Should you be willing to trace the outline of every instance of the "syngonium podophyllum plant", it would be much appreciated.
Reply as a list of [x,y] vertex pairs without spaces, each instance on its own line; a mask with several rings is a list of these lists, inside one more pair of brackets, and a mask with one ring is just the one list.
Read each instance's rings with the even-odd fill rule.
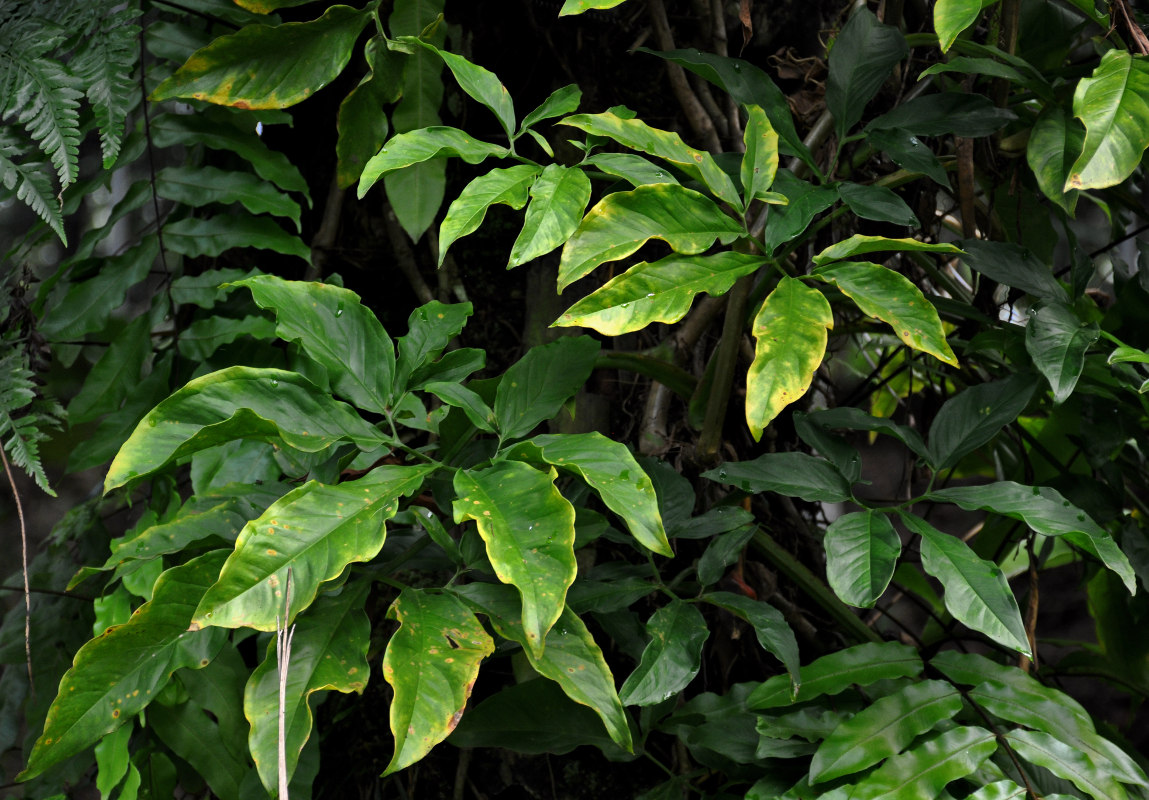
[[[730,295],[722,341],[701,380],[636,357],[633,361],[683,393],[698,423],[700,461],[716,463],[740,343],[747,326],[756,344],[746,375],[745,420],[754,440],[809,390],[838,315],[927,359],[904,366],[909,378],[953,389],[925,432],[850,407],[791,413],[796,434],[809,449],[719,465],[704,475],[732,489],[731,501],[768,492],[812,503],[855,503],[824,531],[827,590],[733,502],[694,518],[695,492],[674,472],[597,433],[534,433],[572,400],[595,366],[599,344],[574,336],[531,351],[496,380],[470,380],[484,362],[481,350],[446,350],[471,313],[467,305],[428,304],[412,313],[407,334],[394,343],[370,310],[339,286],[248,276],[227,286],[273,316],[274,335],[289,343],[289,368],[233,366],[195,378],[147,413],[117,454],[104,485],[109,493],[151,484],[150,507],[94,572],[109,573],[105,618],[118,621],[82,648],[64,679],[22,777],[31,779],[95,744],[101,791],[137,791],[141,740],[155,736],[224,799],[274,791],[281,768],[303,788],[315,771],[312,694],[362,691],[372,676],[370,594],[383,586],[391,605],[381,673],[391,687],[392,773],[417,761],[451,734],[460,746],[595,743],[619,759],[642,750],[652,734],[678,736],[696,764],[654,791],[797,798],[1146,796],[1146,773],[1069,696],[987,656],[936,650],[955,619],[1002,653],[1034,655],[1033,617],[1022,615],[1006,576],[1086,556],[1099,570],[1095,598],[1112,603],[1137,587],[1132,564],[1106,528],[1058,491],[1001,468],[988,485],[946,486],[947,477],[980,451],[1008,463],[1000,431],[1011,423],[1034,437],[1039,413],[1053,414],[1039,383],[1061,404],[1088,375],[1084,357],[1101,332],[1082,293],[1003,243],[855,235],[813,249],[816,233],[847,213],[877,223],[917,226],[913,210],[889,187],[928,178],[949,188],[947,170],[916,136],[987,137],[1029,115],[1028,161],[1041,192],[1066,209],[1085,191],[1122,182],[1137,166],[1145,136],[1129,125],[1146,62],[1116,47],[1073,94],[1014,55],[960,38],[982,10],[938,3],[939,43],[971,55],[929,69],[995,77],[1022,94],[1013,111],[976,93],[929,92],[855,128],[908,47],[906,37],[862,8],[847,21],[830,55],[827,103],[840,139],[834,163],[852,140],[884,153],[905,169],[871,185],[836,179],[798,135],[784,97],[751,63],[686,50],[659,54],[705,77],[742,105],[744,152],[732,158],[693,148],[624,108],[580,114],[578,88],[562,88],[522,120],[495,75],[444,48],[441,27],[388,37],[376,4],[332,7],[313,22],[246,26],[203,47],[152,94],[251,109],[285,108],[329,83],[347,64],[365,27],[377,27],[362,51],[371,71],[340,107],[340,182],[366,193],[381,179],[406,228],[420,234],[426,215],[399,204],[405,182],[441,180],[442,158],[507,161],[466,185],[439,225],[439,260],[498,203],[527,211],[507,264],[516,267],[560,248],[559,289],[660,239],[673,254],[634,264],[572,305],[557,322],[612,336],[682,319],[697,294]],[[940,370],[960,365],[935,304],[887,254],[905,254],[960,322],[975,313],[953,259],[1036,298],[1023,341],[964,342],[967,375]],[[801,664],[795,632],[771,602],[716,589],[751,541],[858,643]],[[387,140],[383,110],[412,72],[443,62],[464,92],[495,115],[506,141],[488,142],[427,120]],[[702,610],[722,609],[744,620],[781,666],[769,679],[677,701],[698,675],[711,629]],[[902,443],[926,477],[926,488],[885,504],[860,500],[861,458],[842,431],[882,433]],[[921,599],[933,621],[914,646],[884,641],[847,607],[873,607],[895,580]],[[621,648],[628,636],[608,615],[652,599],[633,669],[619,686],[581,616],[592,613]],[[535,673],[468,710],[470,687],[498,643]],[[930,510],[949,506],[989,512],[990,524],[972,545],[933,527]],[[633,548],[636,559],[588,570],[575,555],[597,538]],[[583,155],[576,165],[558,161],[538,127],[555,119]],[[676,565],[669,540],[709,539],[698,563]],[[205,221],[189,217],[168,227],[168,241],[190,240]],[[254,632],[261,660],[250,670],[236,646]],[[1105,391],[1138,391],[1135,373],[1117,373]],[[1116,362],[1149,358],[1112,335]],[[172,473],[187,469],[192,496],[171,490]],[[294,627],[290,656],[270,635]],[[1024,565],[1003,554],[1019,541],[1029,549]],[[588,213],[596,179],[607,187]],[[721,787],[698,788],[718,773]],[[797,159],[780,169],[780,150]]]

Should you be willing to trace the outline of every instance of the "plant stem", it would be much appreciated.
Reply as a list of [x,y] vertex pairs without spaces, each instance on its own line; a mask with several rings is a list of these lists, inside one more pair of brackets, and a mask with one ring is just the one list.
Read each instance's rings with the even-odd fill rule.
[[721,443],[722,433],[730,396],[746,314],[747,301],[754,277],[749,275],[739,279],[729,294],[722,335],[716,356],[717,361],[710,395],[708,399],[703,427],[697,446],[697,456],[700,463],[709,465],[716,462]]
[[27,671],[29,682],[29,694],[34,693],[34,685],[31,656],[30,635],[31,616],[30,605],[30,589],[28,569],[28,548],[26,526],[20,495],[13,476],[10,465],[2,444],[0,444],[0,460],[3,464],[6,476],[14,498],[17,511],[21,540],[21,547],[23,586],[25,605],[25,628],[24,633]]

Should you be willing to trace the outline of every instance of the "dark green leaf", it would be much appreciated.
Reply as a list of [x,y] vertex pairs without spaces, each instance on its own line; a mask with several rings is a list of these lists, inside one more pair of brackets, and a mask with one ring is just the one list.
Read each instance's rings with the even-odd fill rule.
[[73,399],[67,408],[69,422],[73,425],[92,420],[102,414],[119,409],[123,401],[137,386],[144,363],[151,351],[149,334],[151,326],[150,314],[144,313],[128,324],[112,341],[101,357],[87,374],[80,392]]
[[935,30],[937,34],[942,52],[947,52],[959,35],[976,21],[982,9],[993,4],[997,0],[938,0],[934,8],[933,18]]
[[470,422],[478,429],[491,433],[495,433],[495,414],[477,393],[457,383],[432,381],[422,387],[424,391],[431,393],[448,405],[459,408],[464,412]]
[[786,197],[789,202],[783,206],[771,206],[763,236],[766,252],[772,253],[780,246],[797,238],[807,229],[815,216],[834,204],[839,194],[831,187],[817,186],[797,178],[788,170],[782,169],[777,172],[773,189]]
[[838,185],[838,192],[842,199],[856,215],[862,218],[916,228],[920,224],[910,207],[895,193],[884,186],[859,184],[846,182]]
[[947,731],[899,755],[893,756],[884,764],[857,784],[854,790],[855,796],[885,800],[897,800],[940,796],[947,784],[971,774],[997,749],[997,743],[993,733],[979,727],[958,727]]
[[883,129],[897,129],[919,136],[940,136],[951,135],[972,138],[988,136],[1015,119],[1016,115],[1007,109],[999,108],[988,98],[982,95],[967,93],[948,92],[920,96],[907,101],[890,112],[875,119],[866,126],[867,132]]
[[357,182],[367,161],[380,150],[389,132],[389,123],[382,106],[399,98],[403,88],[402,73],[404,57],[387,49],[383,35],[376,35],[370,39],[363,50],[370,70],[355,88],[350,91],[340,105],[337,117],[338,138],[336,146],[337,161],[336,178],[340,188],[348,188]]
[[793,631],[780,612],[768,603],[726,592],[713,592],[703,595],[702,599],[723,608],[750,623],[754,629],[757,639],[762,647],[779,659],[790,675],[792,692],[796,695],[800,688],[800,666],[798,645]]
[[958,243],[965,253],[962,259],[973,269],[998,283],[1013,287],[1039,298],[1063,301],[1067,299],[1066,291],[1053,275],[1049,267],[1043,263],[1029,250],[1016,244],[975,239],[966,239]]
[[519,438],[529,433],[538,424],[555,416],[565,402],[581,388],[591,373],[600,347],[598,342],[586,336],[574,337],[563,337],[550,344],[533,348],[506,372],[499,383],[494,408],[500,432],[504,439]]
[[826,85],[826,104],[835,120],[835,128],[839,137],[843,137],[861,118],[866,105],[872,100],[892,73],[894,66],[908,55],[909,50],[904,37],[896,27],[882,24],[868,8],[862,7],[854,11],[834,42],[829,58],[829,73]]
[[198,275],[184,275],[172,281],[170,292],[172,301],[178,305],[193,304],[205,309],[210,309],[224,300],[231,290],[226,284],[260,274],[257,269],[248,270],[225,268],[224,269],[208,270]]
[[900,441],[916,454],[923,457],[927,455],[927,450],[918,432],[906,426],[896,424],[887,419],[871,416],[856,408],[848,407],[812,411],[807,417],[811,423],[831,428],[864,431],[874,431],[892,436]]
[[87,280],[70,285],[63,297],[55,298],[37,328],[39,333],[51,340],[64,340],[77,339],[102,328],[107,324],[111,312],[123,305],[128,289],[144,280],[159,252],[158,242],[155,236],[147,236],[139,243],[122,254],[103,260],[98,275]]
[[865,686],[880,680],[918,676],[923,668],[920,657],[912,647],[894,642],[863,644],[841,650],[822,657],[801,669],[800,688],[795,698],[791,698],[789,675],[776,676],[757,687],[746,701],[749,708],[759,710],[789,705],[792,699],[798,703],[824,695],[834,695],[854,684]]
[[411,36],[398,37],[399,42],[411,46],[418,45],[439,55],[452,73],[465,93],[495,114],[508,138],[513,139],[515,124],[513,102],[506,88],[492,72],[469,61],[464,57],[440,49],[419,37]]
[[1026,327],[1026,348],[1038,370],[1047,378],[1053,391],[1054,404],[1062,403],[1071,395],[1084,368],[1086,351],[1100,338],[1100,330],[1097,322],[1084,322],[1067,302],[1043,301],[1031,308],[1029,321]]
[[1014,421],[1025,408],[1035,388],[1035,381],[1031,375],[1015,374],[1003,380],[991,382],[969,388],[946,402],[939,411],[930,428],[929,443],[933,466],[939,470],[955,466],[962,458],[993,439],[1002,427]]
[[868,510],[846,514],[838,518],[826,529],[824,543],[827,561],[826,565],[827,579],[834,592],[847,604],[865,608],[872,607],[884,592],[892,577],[901,548],[901,542],[887,515]]
[[[460,333],[473,311],[472,303],[445,304],[434,300],[412,311],[408,321],[408,333],[397,340],[398,359],[395,369],[396,394],[404,390],[409,378],[413,378],[416,372],[424,370],[442,351],[452,339]],[[457,350],[450,355],[465,351]],[[452,380],[444,377],[439,380]]]
[[270,340],[275,338],[276,328],[274,321],[262,316],[249,316],[241,318],[211,316],[197,320],[180,333],[177,346],[180,355],[197,362],[206,361],[218,348],[231,343],[244,335],[259,339]]
[[843,502],[851,497],[849,484],[837,470],[827,461],[802,453],[768,453],[748,462],[728,462],[716,469],[701,473],[703,477],[737,487],[747,492],[773,491],[784,495],[797,497],[810,502]]
[[710,540],[702,556],[698,561],[697,572],[699,582],[704,586],[712,586],[722,579],[728,567],[738,562],[748,541],[753,537],[756,527],[752,525],[746,525],[732,531],[714,536]]
[[619,695],[624,705],[652,705],[662,701],[683,690],[697,674],[701,666],[702,648],[709,635],[709,629],[703,617],[693,605],[679,601],[674,601],[657,611],[647,622],[647,629],[650,639],[639,664],[620,689]]
[[269,217],[253,217],[245,214],[235,215],[219,215],[206,219],[189,217],[166,224],[164,228],[164,243],[170,250],[190,258],[205,256],[218,256],[230,249],[249,247],[274,251],[287,255],[294,255],[310,263],[311,249],[297,237],[287,232]]
[[951,188],[944,167],[934,152],[909,131],[894,129],[874,129],[866,131],[866,140],[874,147],[883,151],[891,160],[908,171],[921,173],[947,189]]
[[193,166],[172,166],[166,168],[156,175],[156,194],[166,199],[197,207],[201,207],[213,203],[229,204],[240,203],[252,214],[270,214],[291,219],[299,232],[301,207],[287,195],[278,190],[271,184],[250,173],[224,170],[204,165]]

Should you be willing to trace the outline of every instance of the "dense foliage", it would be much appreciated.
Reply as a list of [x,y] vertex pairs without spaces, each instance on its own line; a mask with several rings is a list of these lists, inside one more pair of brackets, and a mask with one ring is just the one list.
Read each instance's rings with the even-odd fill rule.
[[[866,6],[596,0],[478,9],[432,0],[321,6],[307,0],[15,0],[0,11],[0,179],[8,209],[40,219],[5,255],[0,363],[0,439],[8,461],[51,494],[54,454],[73,472],[99,467],[104,489],[76,503],[23,570],[31,587],[0,627],[0,743],[13,792],[65,798],[94,783],[102,797],[498,796],[503,777],[469,753],[491,747],[536,797],[527,755],[565,755],[562,796],[809,798],[1149,798],[1145,734],[1134,710],[1149,693],[1147,504],[1149,251],[1142,160],[1149,141],[1149,42],[1126,0],[946,0]],[[773,23],[809,52],[768,38]]]

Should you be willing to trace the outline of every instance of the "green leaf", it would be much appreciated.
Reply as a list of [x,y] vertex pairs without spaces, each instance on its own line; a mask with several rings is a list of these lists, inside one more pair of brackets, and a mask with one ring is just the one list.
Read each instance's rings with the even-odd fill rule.
[[717,584],[727,573],[727,568],[738,562],[745,550],[747,544],[756,531],[755,525],[748,524],[729,532],[702,538],[710,539],[702,556],[697,563],[697,575],[699,583],[708,587]]
[[332,486],[312,480],[288,493],[243,527],[216,583],[204,594],[193,619],[193,626],[244,627],[273,632],[283,613],[284,586],[291,579],[291,608],[286,622],[310,605],[323,583],[337,578],[350,563],[370,561],[381,550],[386,533],[384,523],[396,513],[399,498],[418,491],[427,475],[434,471],[434,465],[406,466],[378,466],[362,478]]
[[458,496],[453,505],[455,523],[474,518],[496,574],[501,581],[516,586],[522,600],[522,618],[526,639],[525,645],[535,657],[542,656],[546,635],[562,612],[566,593],[577,573],[573,550],[575,510],[554,485],[552,476],[519,462],[503,461],[483,470],[461,470],[455,473],[454,488]]
[[818,748],[810,765],[810,783],[819,783],[862,771],[885,759],[896,755],[913,742],[916,737],[932,729],[941,722],[950,719],[960,711],[963,705],[961,696],[955,688],[941,681],[928,680],[912,684],[894,693],[878,699],[854,716],[840,724]]
[[672,255],[652,263],[639,262],[572,306],[553,325],[557,327],[576,326],[589,327],[611,337],[639,330],[653,322],[674,323],[682,319],[690,309],[694,296],[702,291],[716,297],[726,293],[739,278],[755,271],[767,262],[763,257],[729,251],[711,255],[693,256]]
[[559,12],[559,17],[570,15],[577,15],[589,10],[603,10],[615,7],[626,0],[566,0]]
[[892,327],[899,338],[911,348],[927,353],[952,366],[958,367],[958,362],[948,342],[937,311],[917,286],[899,273],[874,263],[845,261],[817,268],[813,274],[816,278],[835,285],[856,303],[863,314],[880,319]]
[[852,795],[877,800],[901,800],[905,798],[939,797],[948,783],[972,774],[997,749],[997,743],[994,734],[980,727],[958,727],[947,731],[901,754],[892,757],[884,764],[857,784]]
[[582,97],[581,89],[575,84],[571,84],[553,91],[543,103],[524,117],[520,124],[519,135],[526,131],[539,122],[576,111]]
[[231,343],[243,336],[267,340],[275,339],[276,330],[274,321],[262,316],[248,316],[239,319],[214,315],[197,320],[180,333],[177,344],[180,355],[197,362],[206,361],[218,348]]
[[840,139],[860,120],[866,106],[875,96],[892,73],[894,66],[908,55],[909,50],[904,37],[896,27],[882,24],[868,8],[863,7],[854,11],[836,39],[829,55],[829,71],[826,86],[826,104],[835,121],[835,129]]
[[225,284],[234,281],[238,281],[261,273],[257,269],[245,270],[234,268],[225,268],[221,269],[208,270],[198,275],[184,275],[172,281],[170,291],[172,301],[178,305],[192,304],[205,309],[210,309],[223,302],[232,289]]
[[204,165],[193,166],[171,166],[160,171],[156,177],[156,194],[166,199],[196,207],[200,207],[213,203],[229,204],[240,203],[252,214],[266,213],[291,219],[295,224],[298,233],[301,229],[301,207],[287,195],[279,191],[271,184],[249,173],[230,171]]
[[926,498],[936,501],[952,502],[967,510],[982,509],[1022,521],[1036,533],[1046,536],[1063,536],[1069,542],[1096,557],[1120,577],[1131,594],[1135,593],[1136,581],[1131,565],[1109,534],[1081,510],[1069,502],[1055,488],[1026,486],[1010,481],[999,481],[984,486],[953,487],[932,492]]
[[390,707],[390,725],[395,738],[395,754],[383,774],[388,775],[418,761],[453,730],[461,718],[482,660],[494,651],[494,643],[469,608],[451,595],[406,588],[388,609],[388,618],[399,621],[400,627],[388,642],[383,665],[384,678],[394,687],[395,695]]
[[828,526],[825,533],[824,545],[827,559],[826,569],[828,582],[838,597],[848,604],[864,608],[870,608],[884,592],[892,577],[901,548],[901,542],[887,515],[869,510],[844,514]]
[[798,645],[793,630],[779,611],[768,603],[727,592],[712,592],[702,596],[703,600],[723,608],[750,623],[754,629],[758,641],[763,648],[777,657],[789,673],[792,691],[795,696],[800,688],[801,675]]
[[[1010,780],[1006,779],[987,784],[968,796],[968,800],[1025,800],[1028,794],[1027,790]],[[1052,795],[1044,795],[1049,799]]]
[[1046,106],[1033,124],[1027,145],[1027,161],[1042,192],[1072,216],[1075,210],[1078,194],[1076,190],[1065,191],[1065,187],[1070,177],[1073,164],[1081,152],[1085,138],[1085,128],[1073,118],[1067,109],[1056,103],[1051,103]]
[[245,214],[233,215],[222,214],[206,219],[189,217],[166,224],[164,228],[164,244],[170,250],[190,258],[206,256],[218,256],[230,249],[249,247],[269,250],[287,255],[294,255],[310,263],[311,249],[296,236],[290,234],[269,217],[253,217]]
[[80,392],[70,402],[67,409],[69,422],[74,425],[91,420],[107,412],[118,410],[123,402],[138,383],[144,364],[151,352],[150,332],[151,324],[150,314],[144,313],[128,324],[113,340],[100,358],[87,374]]
[[1017,118],[1009,109],[999,108],[986,96],[971,93],[945,92],[916,97],[898,106],[893,110],[875,119],[866,126],[867,133],[882,129],[897,129],[919,136],[958,136],[970,138],[978,138],[990,135]]
[[944,167],[934,153],[915,136],[908,131],[896,129],[875,129],[866,131],[866,140],[872,146],[880,150],[902,168],[925,175],[941,186],[950,189],[950,184]]
[[703,183],[717,198],[738,209],[742,209],[742,201],[730,177],[719,167],[712,154],[687,146],[678,134],[654,128],[637,118],[627,119],[608,111],[601,114],[589,114],[573,115],[562,120],[561,124],[573,126],[590,134],[610,138],[629,148],[640,151],[672,163],[688,175]]
[[821,267],[836,261],[850,258],[857,255],[875,252],[908,251],[917,252],[933,252],[962,255],[962,251],[953,244],[931,244],[908,238],[891,239],[886,237],[856,234],[847,239],[836,243],[824,249],[812,258],[815,267]]
[[1095,764],[1087,754],[1049,734],[1039,731],[1014,730],[1004,734],[1009,744],[1022,758],[1038,766],[1046,768],[1055,775],[1071,782],[1080,790],[1099,800],[1122,800],[1128,796],[1123,786],[1102,766]]
[[921,552],[923,570],[940,581],[945,590],[944,599],[946,607],[956,620],[1006,646],[1032,658],[1028,639],[1019,608],[1004,573],[995,562],[982,559],[961,539],[941,532],[920,517],[903,512],[899,515],[908,529],[922,537]]
[[249,25],[232,34],[220,37],[191,56],[188,61],[154,90],[149,99],[155,101],[177,98],[191,98],[221,105],[256,109],[285,108],[300,102],[335,79],[350,60],[355,42],[370,17],[366,12],[342,5],[333,5],[317,20],[275,26]]
[[[284,718],[286,767],[289,777],[295,773],[301,753],[312,732],[312,709],[309,702],[314,693],[328,690],[362,693],[369,679],[370,669],[367,656],[370,639],[370,622],[363,611],[371,581],[359,580],[347,583],[338,593],[323,595],[296,619],[291,641],[291,655],[286,674],[286,704]],[[248,680],[243,696],[243,713],[251,723],[249,747],[264,786],[270,791],[276,786],[278,773],[279,687],[275,642],[273,637],[268,643],[264,658]]]
[[934,8],[934,27],[937,34],[942,52],[947,52],[959,35],[976,21],[982,9],[991,5],[997,0],[938,0]]
[[286,341],[298,342],[306,353],[326,368],[334,391],[363,409],[383,413],[390,402],[395,369],[394,345],[372,311],[363,305],[356,293],[330,284],[288,281],[269,275],[262,275],[235,282],[233,286],[247,286],[259,308],[272,310],[275,314],[278,335]]
[[972,387],[951,398],[942,406],[931,425],[929,443],[932,456],[931,462],[938,471],[953,467],[965,456],[992,440],[1003,427],[1015,420],[1027,405],[1036,385],[1031,375],[1016,374],[1002,380],[990,382]]
[[412,36],[400,36],[397,41],[410,45],[418,45],[439,55],[450,70],[465,93],[494,113],[509,139],[514,139],[515,121],[513,102],[506,88],[492,72],[471,62],[459,55],[442,50],[418,37]]
[[765,195],[772,185],[778,168],[778,136],[762,108],[756,105],[750,105],[746,107],[747,121],[744,133],[744,142],[745,150],[742,158],[741,179],[745,203],[747,208],[752,201]]
[[393,172],[443,156],[456,156],[470,164],[478,164],[490,156],[504,156],[509,152],[506,148],[477,140],[462,130],[444,126],[432,126],[394,135],[366,164],[358,184],[358,197],[362,198],[379,179]]
[[[446,304],[434,300],[412,311],[408,321],[408,333],[397,340],[398,358],[395,370],[395,395],[401,393],[418,372],[431,365],[451,340],[458,335],[473,312],[472,303]],[[463,352],[457,349],[454,353]]]
[[654,705],[683,690],[697,674],[701,666],[702,649],[710,630],[700,612],[691,604],[676,600],[655,612],[647,622],[646,629],[650,638],[639,664],[624,683],[619,692],[620,699],[626,705]]
[[1102,188],[1121,183],[1133,173],[1149,143],[1149,58],[1134,55],[1125,50],[1114,48],[1105,53],[1091,77],[1080,79],[1074,94],[1073,113],[1084,124],[1086,132],[1081,152],[1074,163],[1064,186],[1064,190]]
[[490,433],[495,433],[495,414],[477,393],[458,383],[433,381],[422,386],[423,390],[433,394],[448,405],[461,409],[473,425],[480,430]]
[[478,229],[491,205],[502,204],[519,211],[527,202],[528,191],[540,173],[539,167],[531,165],[519,165],[508,168],[498,168],[471,181],[451,204],[440,227],[439,244],[440,252],[437,266],[441,267],[447,251],[452,243]]
[[353,440],[364,449],[373,449],[389,441],[348,406],[332,399],[296,372],[264,368],[233,367],[194,379],[150,411],[119,450],[105,479],[105,493],[156,471],[190,454],[234,439],[279,437],[292,447],[307,452],[318,452],[339,441]]
[[584,160],[584,164],[594,166],[606,173],[624,179],[634,187],[657,183],[668,183],[675,184],[680,183],[669,170],[659,166],[641,156],[631,153],[595,153]]
[[906,426],[896,424],[887,419],[872,416],[856,408],[850,407],[837,407],[839,408],[815,410],[806,416],[810,423],[830,428],[863,431],[876,431],[893,437],[905,444],[912,452],[923,457],[927,456],[928,451],[918,432]]
[[113,791],[127,775],[130,762],[128,744],[135,725],[131,721],[104,737],[94,746],[97,769],[96,786],[100,793],[101,800],[107,800]]
[[824,356],[828,338],[828,331],[833,325],[832,309],[823,294],[790,277],[783,277],[759,309],[752,324],[752,332],[756,340],[755,356],[747,375],[746,416],[748,426],[755,440],[759,440],[765,428],[785,407],[801,398],[807,391]]
[[387,49],[384,37],[377,35],[370,39],[364,49],[369,71],[360,82],[341,102],[337,116],[338,139],[336,146],[337,163],[336,176],[338,187],[346,189],[357,182],[367,161],[380,150],[389,132],[389,122],[382,107],[400,98],[403,87],[402,74],[405,58]]
[[568,608],[564,608],[557,622],[546,634],[545,647],[541,654],[537,652],[518,617],[518,608],[511,588],[490,584],[471,583],[453,590],[477,610],[487,615],[499,635],[519,643],[532,667],[543,676],[557,683],[571,700],[595,710],[612,740],[630,753],[634,750],[627,716],[615,690],[614,679],[600,649],[579,617]]
[[577,229],[591,195],[591,182],[581,169],[550,163],[530,189],[531,202],[526,213],[523,227],[513,245],[507,268],[518,266],[548,253],[566,242]]
[[600,347],[599,343],[586,336],[574,337],[563,337],[549,344],[531,348],[527,354],[506,371],[499,383],[494,407],[499,429],[504,440],[525,436],[538,424],[555,416],[566,402],[583,386],[593,369]]
[[636,461],[626,446],[596,432],[579,434],[541,435],[515,445],[507,451],[506,458],[545,463],[578,475],[597,493],[608,508],[624,520],[634,537],[647,549],[669,557],[673,556],[659,512],[656,493],[649,477]]
[[814,699],[823,695],[834,695],[855,684],[865,686],[880,680],[918,676],[924,668],[915,648],[895,642],[863,644],[837,651],[822,657],[801,669],[800,689],[793,699],[790,694],[790,678],[786,675],[775,676],[756,688],[747,699],[747,708],[761,710],[790,705],[792,701],[801,702]]
[[207,665],[223,640],[217,631],[188,632],[195,605],[216,576],[226,552],[217,550],[164,572],[156,582],[152,600],[139,607],[126,624],[114,627],[80,648],[71,667],[61,680],[59,691],[49,710],[43,733],[37,740],[19,780],[28,780],[88,747],[140,712],[156,695],[177,668],[198,668]]
[[830,186],[817,186],[797,178],[788,170],[780,169],[775,177],[774,190],[782,193],[790,201],[784,206],[771,206],[763,236],[766,252],[773,253],[779,246],[797,239],[809,226],[815,216],[834,204],[838,197],[837,191]]
[[1100,330],[1097,322],[1084,322],[1068,303],[1043,301],[1031,308],[1025,336],[1026,349],[1038,370],[1049,380],[1055,405],[1063,402],[1071,395],[1084,368],[1086,351],[1100,338]]
[[962,258],[967,265],[994,281],[1023,291],[1036,297],[1056,301],[1068,300],[1066,291],[1053,275],[1048,265],[1039,260],[1031,251],[1017,244],[973,239],[967,239],[959,242],[965,254]]
[[768,491],[800,498],[805,501],[835,503],[848,501],[851,496],[849,483],[833,465],[823,459],[797,452],[769,453],[747,462],[727,462],[718,468],[702,473],[702,477],[737,487],[746,492],[754,493]]
[[853,213],[861,218],[916,228],[920,223],[911,209],[900,197],[887,187],[844,182],[838,186],[839,195]]
[[[250,768],[247,759],[246,740],[242,751],[235,753],[225,747],[220,726],[203,706],[191,699],[174,706],[158,703],[148,709],[147,726],[177,755],[186,760],[219,800],[240,800],[240,785]],[[241,691],[234,699],[238,707],[242,704],[242,686]],[[248,726],[244,724],[241,730],[245,734]]]
[[24,203],[36,213],[44,223],[48,225],[66,247],[67,241],[62,210],[55,198],[56,193],[49,173],[42,162],[29,162],[21,160],[14,160],[15,150],[0,143],[0,186],[9,191],[13,190],[17,199]]
[[[430,159],[386,174],[383,178],[385,192],[390,206],[401,226],[413,242],[418,242],[422,236],[433,224],[445,197],[447,158]],[[362,176],[359,183],[362,187]]]

